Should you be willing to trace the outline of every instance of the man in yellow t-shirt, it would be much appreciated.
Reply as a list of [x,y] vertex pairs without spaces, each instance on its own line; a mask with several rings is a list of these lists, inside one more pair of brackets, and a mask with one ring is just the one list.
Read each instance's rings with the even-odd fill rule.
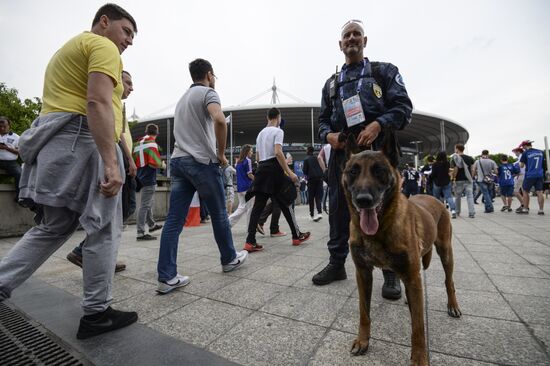
[[[122,63],[120,55],[132,43],[137,28],[135,20],[126,10],[114,4],[106,4],[100,8],[93,19],[91,31],[80,34],[70,40],[53,55],[46,69],[43,93],[43,109],[27,134],[23,133],[22,138],[27,144],[21,143],[21,152],[27,156],[20,185],[22,199],[36,210],[41,220],[39,224],[29,230],[0,262],[0,301],[9,298],[13,290],[34,273],[47,258],[66,242],[80,225],[86,230],[87,240],[83,247],[83,277],[84,297],[82,304],[84,315],[80,320],[77,338],[84,339],[127,326],[137,321],[137,313],[117,311],[110,307],[112,281],[118,247],[121,238],[122,216],[120,193],[124,173],[120,150],[117,145],[122,131]],[[46,131],[47,139],[41,138]]]

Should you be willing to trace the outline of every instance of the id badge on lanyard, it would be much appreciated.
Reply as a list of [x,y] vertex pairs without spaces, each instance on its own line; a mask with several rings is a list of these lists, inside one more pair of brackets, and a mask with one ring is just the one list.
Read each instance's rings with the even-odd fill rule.
[[[356,94],[346,99],[343,99],[343,89],[344,88],[340,87],[340,96],[342,99],[342,103],[346,120],[347,126],[348,128],[359,124],[365,122],[365,117],[362,106],[359,94],[361,88],[366,67],[366,63],[367,62],[363,61],[363,68],[359,77],[359,81],[357,87]],[[340,84],[343,82],[345,73],[343,70],[340,76]]]

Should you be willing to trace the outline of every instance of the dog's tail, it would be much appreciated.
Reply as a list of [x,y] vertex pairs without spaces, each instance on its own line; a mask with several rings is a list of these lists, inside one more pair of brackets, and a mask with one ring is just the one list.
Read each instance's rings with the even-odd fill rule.
[[422,258],[423,269],[426,270],[429,266],[431,261],[432,253],[433,249],[432,249],[426,253]]

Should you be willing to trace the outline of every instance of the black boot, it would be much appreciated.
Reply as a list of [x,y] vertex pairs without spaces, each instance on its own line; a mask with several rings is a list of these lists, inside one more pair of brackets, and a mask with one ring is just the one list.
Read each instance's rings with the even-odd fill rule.
[[315,285],[320,285],[318,286],[329,284],[334,281],[347,279],[347,277],[344,265],[337,265],[329,263],[325,268],[320,271],[320,272],[313,276],[312,281]]
[[384,282],[382,289],[382,297],[388,299],[393,300],[397,300],[401,298],[401,288],[400,281],[394,271],[388,270],[383,270]]

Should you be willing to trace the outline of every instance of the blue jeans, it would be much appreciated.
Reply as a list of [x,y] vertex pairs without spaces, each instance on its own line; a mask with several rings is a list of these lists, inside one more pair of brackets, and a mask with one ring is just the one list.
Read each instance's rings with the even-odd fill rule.
[[441,200],[440,196],[442,191],[443,192],[444,198],[447,202],[451,210],[451,211],[455,211],[456,209],[455,203],[451,193],[451,185],[450,183],[442,187],[438,186],[434,183],[433,185],[432,192],[434,197],[440,200]]
[[483,195],[484,203],[486,212],[490,212],[494,211],[494,208],[492,203],[492,199],[489,186],[487,183],[483,182],[478,182],[478,186],[479,186]]
[[168,213],[161,236],[159,256],[157,269],[159,281],[167,281],[177,276],[177,261],[178,240],[183,228],[193,196],[196,190],[206,206],[210,214],[215,238],[221,257],[221,264],[225,265],[235,259],[236,255],[226,208],[222,172],[218,164],[212,163],[208,165],[198,163],[193,157],[181,157],[171,159],[170,165],[171,173],[171,182],[170,205]]

